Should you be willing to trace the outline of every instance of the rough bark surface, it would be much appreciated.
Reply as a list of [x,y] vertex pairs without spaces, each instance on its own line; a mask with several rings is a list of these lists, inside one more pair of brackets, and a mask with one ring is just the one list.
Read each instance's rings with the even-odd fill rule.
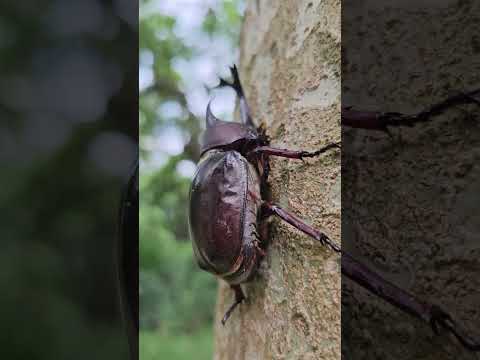
[[[418,125],[410,129],[392,130],[393,140],[385,134],[346,129],[343,135],[342,162],[342,239],[344,248],[354,253],[386,278],[419,297],[442,306],[461,324],[479,339],[480,310],[479,306],[480,270],[480,215],[478,201],[480,190],[480,143],[479,108],[474,106],[462,106],[435,117],[431,123]],[[342,95],[343,106],[353,105],[362,109],[414,113],[459,91],[472,90],[480,85],[480,50],[479,41],[480,5],[478,1],[419,1],[349,0],[342,3],[344,10],[342,41],[343,48]],[[342,359],[420,359],[425,360],[478,359],[479,355],[467,351],[450,335],[435,336],[429,326],[408,316],[382,301],[374,299],[359,287],[345,280],[342,298],[342,317]]]
[[[274,146],[294,149],[315,150],[326,144],[340,140],[340,1],[248,0],[241,42],[240,74],[257,124],[263,123]],[[340,256],[275,218],[272,222],[267,257],[263,260],[257,279],[243,287],[249,300],[234,312],[224,328],[219,321],[233,300],[233,294],[224,282],[220,283],[216,313],[215,359],[235,360],[276,359],[340,359]],[[270,181],[273,201],[299,215],[317,228],[323,230],[336,241],[340,243],[340,153],[333,151],[318,158],[303,161],[273,158]]]

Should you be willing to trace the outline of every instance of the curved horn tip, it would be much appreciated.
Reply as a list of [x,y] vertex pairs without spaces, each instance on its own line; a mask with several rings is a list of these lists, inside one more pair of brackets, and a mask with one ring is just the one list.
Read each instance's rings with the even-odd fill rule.
[[215,125],[215,124],[219,119],[214,116],[211,110],[211,106],[212,100],[210,100],[207,106],[206,115],[206,122],[207,128]]

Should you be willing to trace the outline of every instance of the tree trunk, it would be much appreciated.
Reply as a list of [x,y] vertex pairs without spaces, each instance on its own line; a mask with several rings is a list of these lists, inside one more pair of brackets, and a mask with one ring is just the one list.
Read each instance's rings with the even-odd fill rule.
[[[315,150],[327,144],[340,141],[340,1],[254,0],[248,1],[242,33],[240,74],[257,125],[264,124],[274,146],[292,149]],[[272,223],[267,254],[261,265],[257,279],[243,286],[249,300],[235,311],[225,326],[220,325],[220,320],[233,300],[233,293],[224,282],[220,283],[215,324],[215,359],[235,360],[242,359],[340,359],[340,256],[281,221],[274,219]],[[325,231],[335,242],[340,242],[340,153],[333,151],[316,158],[303,161],[272,158],[270,181],[273,201],[295,213],[319,229]]]
[[[383,133],[345,128],[342,140],[342,245],[387,279],[422,299],[439,305],[451,314],[460,326],[478,338],[480,311],[479,245],[480,217],[478,202],[480,169],[478,165],[480,134],[477,105],[455,107],[425,123],[412,128],[392,129],[392,138]],[[353,106],[357,109],[414,113],[459,92],[472,90],[480,85],[480,70],[478,36],[480,5],[478,1],[393,1],[375,0],[363,1],[349,0],[343,2],[342,37],[342,98],[343,106]],[[355,360],[370,359],[420,359],[424,360],[479,359],[477,355],[463,348],[452,336],[445,333],[435,335],[429,325],[369,295],[357,285],[344,281],[342,299],[342,358]]]

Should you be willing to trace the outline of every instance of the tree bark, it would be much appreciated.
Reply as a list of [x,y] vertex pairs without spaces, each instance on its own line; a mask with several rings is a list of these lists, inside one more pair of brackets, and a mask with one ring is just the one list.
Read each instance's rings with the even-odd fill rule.
[[[479,108],[473,105],[455,107],[425,123],[411,128],[392,129],[392,138],[384,133],[345,128],[342,140],[342,246],[385,278],[422,299],[439,305],[451,314],[458,324],[476,338],[480,336],[478,325],[480,320],[479,295],[480,248],[479,244],[480,216],[478,204],[480,169],[478,165],[480,130],[478,118]],[[357,109],[390,112],[416,113],[450,96],[480,87],[480,65],[478,54],[478,27],[480,8],[478,1],[419,1],[349,0],[343,2],[342,37],[342,106],[353,106]],[[345,280],[342,284],[342,358],[355,360],[368,359],[420,359],[425,360],[478,359],[478,355],[463,348],[455,338],[443,332],[437,337],[428,325],[371,296],[357,285]]]
[[[264,124],[273,146],[302,150],[316,150],[327,144],[340,141],[340,1],[252,0],[247,5],[241,40],[240,75],[257,125]],[[233,300],[233,293],[224,282],[220,282],[215,325],[215,359],[340,359],[340,256],[285,223],[273,218],[269,239],[268,250],[255,280],[242,286],[248,298],[233,314],[225,326],[220,325],[220,320]],[[273,201],[293,212],[340,243],[340,155],[338,151],[332,151],[317,158],[304,161],[272,158],[270,181]]]

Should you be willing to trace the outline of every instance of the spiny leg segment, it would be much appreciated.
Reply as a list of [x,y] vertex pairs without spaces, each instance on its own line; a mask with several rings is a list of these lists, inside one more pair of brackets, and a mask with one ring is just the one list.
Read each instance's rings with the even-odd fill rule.
[[342,125],[355,128],[388,132],[388,127],[412,127],[420,123],[431,121],[434,116],[441,114],[450,108],[461,105],[468,104],[475,104],[480,106],[480,100],[476,98],[480,96],[480,88],[466,93],[461,93],[447,98],[433,105],[422,111],[415,114],[407,114],[396,112],[388,112],[368,111],[356,110],[351,107],[342,108],[341,119]]

